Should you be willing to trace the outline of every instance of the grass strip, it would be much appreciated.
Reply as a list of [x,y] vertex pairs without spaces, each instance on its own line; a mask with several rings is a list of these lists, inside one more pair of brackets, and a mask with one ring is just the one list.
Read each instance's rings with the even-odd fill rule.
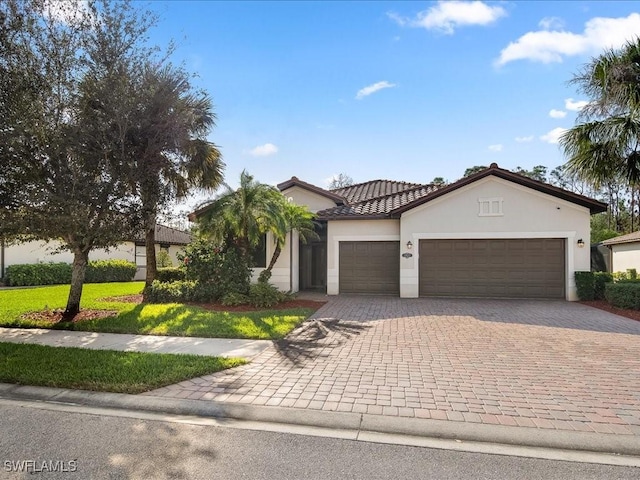
[[135,394],[151,390],[192,378],[210,374],[246,363],[244,359],[186,355],[112,351],[62,347],[53,347],[29,344],[16,344],[0,342],[0,382],[18,384]]

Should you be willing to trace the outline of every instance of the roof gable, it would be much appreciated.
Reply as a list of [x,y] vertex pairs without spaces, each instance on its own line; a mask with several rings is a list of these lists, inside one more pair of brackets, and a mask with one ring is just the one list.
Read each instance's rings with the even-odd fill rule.
[[418,206],[447,194],[465,186],[492,175],[497,177],[535,190],[561,199],[588,208],[592,214],[607,211],[607,205],[594,199],[565,190],[498,167],[497,163],[492,163],[491,166],[477,173],[461,179],[453,183],[440,188],[425,196],[407,204],[397,208],[390,212],[392,217],[398,217],[403,213]]
[[311,184],[303,181],[299,179],[294,175],[292,178],[288,180],[277,185],[277,187],[281,192],[289,188],[296,186],[333,200],[337,205],[342,205],[347,202],[344,197],[338,194],[328,190],[326,190]]

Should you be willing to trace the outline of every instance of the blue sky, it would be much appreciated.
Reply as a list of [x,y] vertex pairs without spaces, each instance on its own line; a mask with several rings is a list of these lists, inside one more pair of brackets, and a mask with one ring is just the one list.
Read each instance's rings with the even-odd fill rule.
[[172,38],[179,44],[174,59],[199,76],[194,83],[208,91],[214,100],[218,121],[210,139],[221,147],[226,165],[225,179],[233,186],[244,168],[262,182],[274,184],[294,176],[323,187],[334,174],[347,173],[357,182],[380,178],[427,183],[439,175],[452,182],[461,177],[467,167],[495,162],[507,169],[542,164],[552,168],[565,162],[556,142],[558,133],[574,124],[581,102],[587,100],[568,82],[584,63],[608,47],[617,47],[640,31],[639,2],[292,2],[173,2],[153,2],[151,6],[162,17],[151,38],[154,43],[165,44]]

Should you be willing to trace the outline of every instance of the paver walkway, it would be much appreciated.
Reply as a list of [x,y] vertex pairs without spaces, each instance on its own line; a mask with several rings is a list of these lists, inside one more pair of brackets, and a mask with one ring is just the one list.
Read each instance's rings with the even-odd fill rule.
[[276,342],[245,366],[194,379],[146,393],[150,395],[351,412],[552,429],[640,435],[640,323],[583,305],[561,301],[450,299],[404,299],[385,297],[340,296],[332,299],[307,322],[284,341]]
[[259,340],[225,339],[189,337],[175,337],[151,335],[140,335],[37,329],[5,328],[0,326],[0,341],[14,343],[27,343],[59,347],[75,347],[100,350],[111,350],[196,355],[251,358],[263,351],[271,345],[271,341]]

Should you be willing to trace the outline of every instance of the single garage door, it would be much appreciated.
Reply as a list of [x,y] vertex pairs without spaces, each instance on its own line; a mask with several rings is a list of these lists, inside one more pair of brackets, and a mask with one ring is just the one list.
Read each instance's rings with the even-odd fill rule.
[[489,297],[534,298],[565,298],[565,239],[462,239],[460,240],[421,240],[419,248],[419,291],[421,296],[466,296]]
[[389,241],[360,241],[358,242],[339,242],[339,287],[340,293],[391,294],[399,295],[399,279],[400,247],[399,242]]

